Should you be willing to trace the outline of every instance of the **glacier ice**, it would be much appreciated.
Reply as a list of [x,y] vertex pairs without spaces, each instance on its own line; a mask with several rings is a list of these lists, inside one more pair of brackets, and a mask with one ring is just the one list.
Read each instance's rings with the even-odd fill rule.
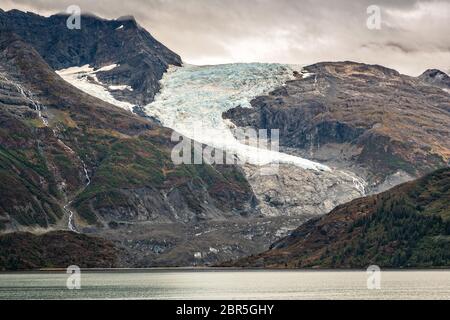
[[306,169],[330,171],[329,167],[309,160],[271,150],[262,149],[239,142],[235,137],[230,129],[230,123],[222,118],[223,112],[236,107],[251,108],[250,102],[253,98],[268,93],[277,87],[281,86],[287,81],[293,79],[294,71],[301,72],[301,66],[289,65],[257,63],[248,64],[232,64],[205,66],[186,65],[182,67],[171,66],[161,81],[161,91],[155,98],[154,102],[145,107],[145,111],[148,115],[158,118],[164,126],[171,128],[185,136],[212,147],[225,150],[254,165],[262,166],[271,163],[284,163],[296,165]]

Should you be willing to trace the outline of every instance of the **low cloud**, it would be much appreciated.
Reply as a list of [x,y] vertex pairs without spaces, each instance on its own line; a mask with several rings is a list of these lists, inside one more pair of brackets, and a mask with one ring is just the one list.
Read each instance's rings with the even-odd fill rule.
[[[91,12],[104,18],[115,18],[125,15],[134,15],[140,24],[148,30],[159,40],[182,56],[185,63],[208,64],[238,62],[274,62],[300,64],[309,64],[321,61],[352,60],[383,65],[394,68],[403,73],[417,75],[429,68],[450,69],[450,41],[448,35],[450,28],[450,1],[372,0],[346,0],[336,1],[314,0],[110,0],[97,1],[83,0],[78,1],[24,0],[2,0],[2,9],[18,8],[48,15],[63,11],[70,5],[78,4],[84,12]],[[366,25],[368,15],[366,11],[369,5],[378,5],[381,10],[382,26],[380,30],[369,30]]]

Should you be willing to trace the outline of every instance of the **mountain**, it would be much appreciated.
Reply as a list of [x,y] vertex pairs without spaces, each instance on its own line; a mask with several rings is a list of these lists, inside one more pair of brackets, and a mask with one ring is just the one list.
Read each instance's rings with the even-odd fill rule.
[[382,192],[397,184],[416,178],[448,164],[450,155],[450,95],[435,84],[445,81],[445,74],[432,72],[417,78],[401,75],[397,71],[380,66],[349,62],[325,62],[306,67],[297,74],[297,79],[288,82],[283,86],[266,95],[258,97],[251,102],[253,108],[235,108],[225,113],[224,117],[230,119],[238,126],[259,128],[280,129],[280,145],[288,152],[335,167],[350,169],[368,182],[367,192]]
[[139,105],[145,105],[153,100],[155,95],[160,89],[159,82],[169,65],[181,66],[182,62],[179,56],[167,48],[155,39],[131,17],[125,17],[114,20],[106,20],[90,15],[82,15],[81,20],[81,29],[68,29],[66,23],[68,16],[63,14],[44,17],[28,12],[27,13],[16,10],[5,12],[0,9],[0,28],[11,31],[19,36],[22,40],[31,45],[54,70],[64,69],[76,66],[89,65],[96,69],[112,65],[118,65],[114,69],[102,71],[97,73],[98,80],[109,86],[129,86],[132,90],[112,90],[112,94],[120,99]]
[[418,180],[403,184],[381,194],[358,199],[338,207],[325,216],[310,221],[303,225],[286,237],[273,244],[271,250],[258,255],[249,257],[232,264],[233,266],[250,267],[297,268],[366,268],[371,265],[378,265],[385,268],[404,268],[446,267],[450,266],[450,168],[445,168],[434,172]]
[[[171,140],[172,131],[149,119],[145,119],[82,92],[61,79],[32,46],[13,32],[1,31],[0,37],[0,174],[2,183],[0,187],[0,228],[1,232],[22,231],[38,232],[70,229],[104,238],[110,236],[116,245],[125,247],[126,251],[136,252],[137,259],[146,258],[132,247],[135,243],[130,229],[149,226],[161,230],[162,224],[167,226],[164,235],[150,234],[145,230],[146,240],[139,239],[150,251],[159,243],[164,243],[172,232],[172,224],[186,228],[189,232],[198,233],[192,226],[212,220],[243,219],[259,214],[254,209],[253,194],[240,169],[235,166],[185,165],[175,166],[170,158],[174,144]],[[170,242],[170,248],[177,248],[182,251],[178,246],[187,246],[184,235],[174,234],[178,238]],[[195,262],[194,252],[184,255],[183,265]],[[230,248],[227,257],[235,256],[234,249]],[[159,258],[164,259],[164,254],[157,250]],[[190,245],[190,250],[199,250],[194,246]],[[148,263],[157,263],[155,258]],[[137,265],[136,260],[129,264]]]
[[[10,256],[3,263],[21,268],[30,252],[25,250],[22,256],[6,248],[17,235],[17,245],[33,245],[41,257],[28,265],[32,268],[62,263],[44,251],[49,239],[80,243],[80,256],[95,256],[95,243],[100,237],[107,248],[114,246],[115,257],[108,248],[96,265],[134,267],[210,265],[264,251],[274,242],[308,220],[327,213],[337,206],[372,192],[376,192],[448,164],[448,93],[422,79],[403,76],[390,69],[347,62],[339,64],[322,63],[297,71],[295,66],[275,64],[237,64],[214,66],[181,66],[181,59],[157,41],[131,17],[107,20],[92,16],[82,16],[82,30],[68,30],[65,24],[67,16],[57,15],[48,18],[15,10],[8,12],[0,11],[0,178],[0,234],[7,235],[8,242],[0,242],[0,250]],[[228,129],[234,125],[221,117],[224,111],[237,125],[281,129],[282,152],[265,152],[265,158],[284,160],[272,174],[255,164],[235,165],[175,165],[171,158],[173,129],[187,135],[193,124],[205,124],[197,148],[219,143],[221,148],[236,147],[239,156],[255,156],[255,150],[243,147]],[[73,256],[72,247],[60,246],[59,254]]]
[[[93,16],[82,16],[82,30],[67,30],[64,16],[58,15],[47,18],[17,11],[0,12],[0,23],[1,119],[2,176],[8,183],[0,187],[0,229],[4,232],[18,231],[45,232],[52,230],[72,230],[110,240],[127,254],[120,259],[122,266],[180,266],[215,263],[263,251],[278,238],[315,215],[325,213],[336,205],[361,195],[361,191],[354,187],[353,176],[323,173],[323,179],[314,172],[300,168],[282,167],[279,175],[264,179],[265,185],[274,186],[280,181],[287,181],[296,188],[261,192],[257,186],[261,178],[259,174],[248,173],[259,169],[225,165],[174,166],[170,157],[174,144],[170,141],[172,130],[163,127],[140,108],[117,108],[135,103],[144,104],[152,99],[140,99],[139,88],[128,82],[129,74],[111,83],[105,73],[120,71],[123,66],[133,66],[133,74],[149,74],[150,79],[158,79],[163,75],[154,70],[165,70],[169,64],[179,65],[177,58],[160,45],[131,18],[107,21]],[[48,37],[58,46],[49,48]],[[117,50],[115,42],[120,40],[122,46]],[[288,70],[272,65],[269,69]],[[228,72],[234,73],[235,66],[229,66]],[[128,53],[126,48],[139,46]],[[126,110],[139,111],[137,116]],[[285,179],[294,173],[296,179]],[[266,200],[260,205],[263,192]],[[255,66],[245,67],[253,72]],[[115,91],[112,86],[124,88]],[[293,77],[291,72],[283,77]],[[40,33],[50,34],[44,38]],[[96,88],[90,92],[86,87]],[[125,30],[130,34],[120,35]]]

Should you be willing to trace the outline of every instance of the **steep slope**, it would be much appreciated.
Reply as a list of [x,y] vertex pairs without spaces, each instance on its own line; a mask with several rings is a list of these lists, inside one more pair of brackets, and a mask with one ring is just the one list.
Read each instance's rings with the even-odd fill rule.
[[[48,65],[33,48],[13,33],[3,31],[0,36],[0,171],[3,182],[0,188],[0,229],[11,231],[29,230],[74,229],[79,231],[100,234],[114,228],[114,240],[125,246],[132,237],[123,226],[130,227],[136,224],[152,226],[173,224],[192,225],[202,221],[237,219],[255,216],[253,193],[240,170],[235,166],[183,165],[175,166],[170,157],[173,145],[170,138],[172,131],[161,127],[156,123],[116,107],[82,92],[61,79]],[[174,242],[173,246],[178,248],[180,242]],[[194,260],[194,252],[188,258]],[[195,246],[189,250],[199,250]],[[183,264],[191,264],[184,259]],[[156,241],[165,241],[157,237]],[[130,266],[137,261],[130,261]],[[232,249],[230,255],[235,256]]]
[[324,217],[312,220],[303,225],[287,237],[273,244],[272,249],[264,253],[238,261],[234,266],[246,266],[292,268],[312,267],[317,268],[364,268],[374,264],[383,267],[450,267],[450,169],[446,168],[434,172],[418,180],[401,185],[379,195],[358,199],[337,208]]
[[[125,17],[114,20],[106,20],[93,16],[85,15],[81,16],[81,30],[71,30],[66,27],[67,15],[54,15],[47,18],[31,13],[26,13],[16,10],[5,12],[0,9],[0,28],[14,32],[21,37],[24,41],[33,46],[46,62],[55,70],[65,69],[71,67],[89,65],[95,69],[116,64],[116,68],[97,73],[98,80],[108,86],[112,86],[111,93],[119,99],[139,105],[144,105],[152,101],[155,95],[159,90],[159,81],[169,65],[181,66],[181,60],[179,56],[168,49],[156,40],[131,17]],[[128,87],[132,90],[120,90],[121,86]]]
[[400,182],[414,178],[448,164],[450,153],[450,95],[440,88],[430,84],[421,78],[414,78],[402,75],[394,70],[374,65],[368,65],[350,62],[339,62],[335,63],[321,63],[306,67],[293,81],[265,96],[258,97],[252,101],[252,109],[236,108],[223,115],[242,127],[250,126],[258,128],[280,128],[280,143],[288,152],[327,164],[332,167],[348,168],[369,181],[369,191],[375,192],[384,190]]
[[25,270],[45,268],[66,268],[71,265],[76,265],[82,268],[97,268],[114,267],[119,265],[119,252],[113,243],[97,237],[89,237],[84,235],[61,231],[57,231],[40,235],[36,235],[29,233],[17,233],[0,235],[0,270],[4,271],[17,270]]

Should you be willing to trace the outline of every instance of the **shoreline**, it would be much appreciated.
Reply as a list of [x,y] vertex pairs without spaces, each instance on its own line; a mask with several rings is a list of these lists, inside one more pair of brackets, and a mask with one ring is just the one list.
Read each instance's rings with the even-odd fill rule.
[[[313,273],[328,272],[366,272],[366,269],[351,268],[343,269],[316,269],[312,268],[298,269],[256,268],[237,268],[195,267],[157,267],[153,268],[81,268],[81,272],[96,273],[135,273],[158,272],[164,272],[168,273],[175,272],[309,272]],[[66,273],[66,268],[42,268],[44,269],[24,270],[0,271],[0,275],[5,274],[44,273]],[[392,268],[380,269],[384,272],[449,272],[450,268],[444,267],[440,268],[416,268],[394,269]]]

